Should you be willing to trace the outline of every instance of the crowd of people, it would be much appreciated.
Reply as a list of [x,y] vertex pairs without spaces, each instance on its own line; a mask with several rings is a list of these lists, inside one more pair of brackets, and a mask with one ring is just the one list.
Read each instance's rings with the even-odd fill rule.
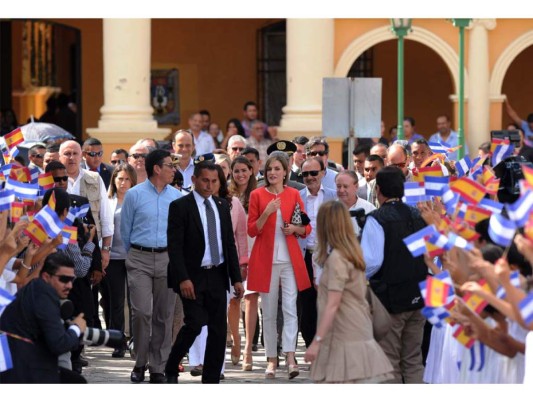
[[[480,146],[477,160],[456,157],[458,142],[447,115],[436,118],[438,131],[427,140],[415,130],[415,118],[405,117],[405,141],[383,135],[379,140],[360,140],[353,153],[353,170],[330,159],[328,138],[297,136],[292,141],[278,140],[276,130],[257,119],[257,104],[248,101],[243,108],[244,120],[230,119],[223,134],[206,109],[189,116],[189,128],[176,131],[169,146],[147,137],[127,149],[115,149],[105,164],[102,142],[92,137],[81,144],[72,140],[48,146],[37,144],[28,150],[29,165],[15,158],[12,132],[6,141],[0,198],[0,355],[11,354],[0,358],[0,382],[83,382],[85,334],[89,328],[117,330],[130,337],[114,343],[111,357],[122,358],[129,352],[136,363],[129,377],[134,384],[144,381],[148,371],[150,383],[177,383],[180,374],[191,372],[205,383],[217,383],[224,378],[225,353],[229,347],[231,363],[252,372],[261,336],[267,363],[263,379],[280,378],[280,359],[285,359],[284,379],[298,378],[302,361],[311,362],[311,380],[321,383],[518,383],[533,381],[533,317],[526,313],[533,256],[533,136],[533,115],[523,122],[507,103],[508,114],[522,131],[517,144],[496,140]],[[386,311],[388,328],[383,336],[376,333],[377,304]],[[437,192],[430,192],[427,175],[445,180]],[[307,347],[303,361],[295,358],[299,334]],[[508,219],[515,223],[512,235],[503,243],[502,232]],[[429,230],[415,241],[423,247],[413,250],[410,238]],[[446,300],[434,300],[444,289]],[[457,195],[447,196],[448,183]],[[98,308],[102,307],[105,321],[100,321]],[[425,192],[411,195],[413,186]],[[454,182],[473,188],[470,193]],[[239,336],[241,322],[246,336]],[[471,204],[463,198],[477,197]],[[188,357],[188,372],[182,363]]]

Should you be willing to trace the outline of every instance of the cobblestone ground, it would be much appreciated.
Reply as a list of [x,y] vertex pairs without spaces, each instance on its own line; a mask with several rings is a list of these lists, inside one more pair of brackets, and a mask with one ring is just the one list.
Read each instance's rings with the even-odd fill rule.
[[[289,382],[287,376],[287,370],[283,359],[280,364],[275,379],[267,380],[263,377],[267,363],[263,348],[259,345],[258,351],[253,353],[254,363],[253,371],[242,371],[242,358],[237,366],[232,365],[230,357],[230,348],[226,349],[225,378],[220,384],[244,384],[248,383],[263,384],[294,384],[311,383],[309,376],[309,364],[305,364],[303,360],[305,348],[300,336],[296,355],[300,368],[300,375]],[[85,356],[89,362],[89,366],[83,369],[83,375],[89,383],[108,384],[130,384],[130,373],[134,366],[134,361],[127,352],[125,358],[117,359],[111,357],[112,349],[104,347],[86,347]],[[188,371],[189,367],[185,358],[184,362],[185,372],[180,374],[179,384],[201,383],[201,377],[192,377]],[[146,380],[141,384],[148,384],[149,376],[147,371]]]

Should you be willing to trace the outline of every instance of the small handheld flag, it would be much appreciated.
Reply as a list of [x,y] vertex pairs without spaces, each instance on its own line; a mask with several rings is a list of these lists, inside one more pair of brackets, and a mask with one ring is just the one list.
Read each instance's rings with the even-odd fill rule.
[[9,133],[5,135],[4,134],[4,138],[7,148],[8,146],[8,150],[10,150],[14,148],[18,145],[24,143],[24,138],[22,132],[20,128],[16,128],[16,129]]
[[404,242],[413,256],[413,257],[417,257],[423,255],[426,251],[426,238],[438,233],[434,225],[429,225],[422,229],[403,239]]
[[490,218],[489,222],[489,226],[488,233],[491,239],[497,244],[501,246],[506,247],[511,244],[512,241],[516,232],[517,227],[515,223],[501,215],[493,214]]
[[522,300],[519,304],[520,313],[524,321],[528,326],[533,323],[533,292],[531,292],[527,297]]
[[3,372],[12,368],[13,368],[12,358],[9,347],[7,335],[1,332],[0,337],[0,372]]

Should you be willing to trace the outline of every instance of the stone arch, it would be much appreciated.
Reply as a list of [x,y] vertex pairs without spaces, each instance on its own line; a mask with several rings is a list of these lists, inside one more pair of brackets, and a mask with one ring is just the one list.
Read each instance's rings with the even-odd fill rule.
[[527,48],[533,45],[533,31],[529,31],[519,37],[509,44],[496,61],[491,75],[490,84],[490,96],[500,96],[502,91],[503,83],[507,70],[518,55]]
[[[362,53],[376,44],[396,38],[389,26],[384,26],[368,32],[352,41],[344,51],[341,56],[336,66],[334,74],[337,77],[346,77],[353,63]],[[416,41],[429,47],[435,51],[442,59],[447,66],[452,78],[454,89],[457,94],[459,83],[459,62],[458,55],[450,45],[429,30],[420,27],[414,26],[412,31],[405,39]],[[467,97],[468,85],[468,76],[465,68],[465,81],[464,83],[465,97]]]

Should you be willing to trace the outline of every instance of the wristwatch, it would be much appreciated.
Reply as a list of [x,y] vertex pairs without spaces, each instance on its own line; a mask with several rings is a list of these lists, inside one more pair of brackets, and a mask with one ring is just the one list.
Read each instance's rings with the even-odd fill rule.
[[103,247],[102,245],[102,250],[106,251],[110,251],[111,250],[111,246],[104,245]]

